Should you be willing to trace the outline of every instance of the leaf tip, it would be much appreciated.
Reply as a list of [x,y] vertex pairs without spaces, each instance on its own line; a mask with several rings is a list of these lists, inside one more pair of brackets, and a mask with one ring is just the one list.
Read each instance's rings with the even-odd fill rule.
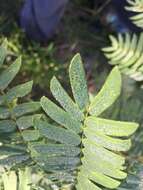
[[78,62],[82,63],[81,62],[81,58],[82,60],[80,53],[76,53],[78,54],[75,54],[71,61],[70,67],[71,65],[72,67],[72,65],[77,63]]
[[42,103],[46,100],[46,97],[44,95],[40,100],[41,104]]

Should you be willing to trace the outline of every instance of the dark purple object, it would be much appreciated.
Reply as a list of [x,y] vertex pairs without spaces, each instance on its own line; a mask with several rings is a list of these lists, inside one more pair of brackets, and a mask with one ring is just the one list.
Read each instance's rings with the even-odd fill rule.
[[26,0],[23,7],[21,11],[21,16],[20,20],[21,26],[25,31],[31,39],[39,41],[45,41],[52,37],[55,31],[64,12],[65,7],[68,0]]

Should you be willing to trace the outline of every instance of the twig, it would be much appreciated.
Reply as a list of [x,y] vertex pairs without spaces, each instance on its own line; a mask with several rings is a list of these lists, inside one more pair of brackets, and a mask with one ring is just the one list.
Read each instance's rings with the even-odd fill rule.
[[98,8],[100,9],[94,10],[88,8],[84,8],[82,7],[80,8],[88,13],[93,14],[91,15],[96,16],[102,12],[105,8],[112,0],[108,0],[100,7]]

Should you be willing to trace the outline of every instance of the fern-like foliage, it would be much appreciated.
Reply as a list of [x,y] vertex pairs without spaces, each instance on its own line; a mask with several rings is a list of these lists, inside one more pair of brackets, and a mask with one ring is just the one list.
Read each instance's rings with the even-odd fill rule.
[[121,72],[127,75],[137,81],[142,81],[143,79],[143,33],[141,33],[139,37],[135,34],[134,33],[132,37],[129,33],[125,33],[127,34],[118,34],[118,37],[110,36],[111,45],[110,47],[106,47],[101,50],[103,50],[106,57],[109,61],[109,64],[118,66]]
[[[18,164],[29,161],[29,155],[27,151],[25,140],[30,137],[36,139],[38,134],[36,131],[33,131],[33,118],[41,116],[33,113],[37,112],[40,108],[40,102],[32,102],[30,101],[26,103],[19,103],[17,98],[21,98],[27,95],[31,91],[33,82],[32,81],[12,87],[8,87],[17,74],[21,66],[21,57],[17,58],[14,63],[13,63],[7,67],[4,66],[4,62],[6,59],[8,53],[7,46],[7,41],[5,41],[0,48],[0,166],[3,168],[9,168],[14,167]],[[26,130],[30,128],[31,126],[31,130]]]
[[132,17],[130,18],[135,25],[141,28],[143,28],[143,0],[127,0],[127,1],[129,5],[130,6],[126,6],[125,8],[126,10],[134,12],[135,14],[134,16],[130,16]]
[[125,181],[118,189],[119,190],[142,190],[143,188],[143,165],[139,163],[138,163],[134,164],[134,165],[129,172],[129,174]]
[[70,82],[74,99],[73,101],[71,98],[63,88],[56,77],[52,77],[50,88],[54,97],[61,106],[55,104],[49,99],[45,97],[41,97],[41,105],[46,114],[53,120],[47,122],[47,119],[41,120],[35,120],[35,128],[39,131],[40,137],[39,142],[29,142],[29,150],[34,161],[42,168],[49,173],[49,177],[54,181],[56,180],[63,181],[69,181],[75,185],[77,190],[100,190],[104,187],[112,189],[117,188],[120,184],[120,180],[124,179],[127,175],[125,171],[125,159],[119,152],[124,152],[129,150],[131,146],[131,141],[128,137],[135,132],[139,125],[135,123],[116,121],[100,118],[100,114],[104,112],[109,106],[111,106],[120,94],[121,84],[121,76],[117,66],[112,70],[107,80],[98,95],[94,97],[92,101],[89,100],[87,86],[85,78],[85,74],[80,55],[78,54],[72,59],[69,70]]

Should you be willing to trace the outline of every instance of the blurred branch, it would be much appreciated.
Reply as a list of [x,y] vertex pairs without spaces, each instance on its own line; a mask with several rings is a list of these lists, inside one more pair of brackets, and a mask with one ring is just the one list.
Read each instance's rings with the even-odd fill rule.
[[88,8],[82,7],[80,8],[90,14],[93,14],[91,15],[96,16],[101,13],[112,0],[107,0],[106,2],[101,5],[103,6],[100,6],[97,10],[93,10]]

